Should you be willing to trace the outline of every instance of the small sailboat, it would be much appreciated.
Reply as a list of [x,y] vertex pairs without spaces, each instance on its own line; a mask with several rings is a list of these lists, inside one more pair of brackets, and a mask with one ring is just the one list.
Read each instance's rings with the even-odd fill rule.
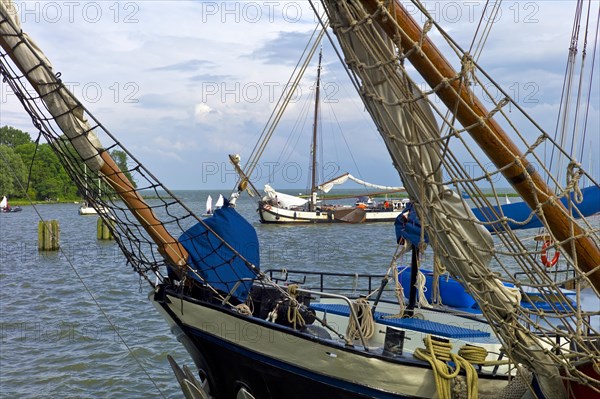
[[11,207],[8,202],[7,196],[3,196],[1,201],[0,199],[0,212],[3,213],[8,213],[19,212],[23,209],[19,206]]
[[213,212],[212,207],[212,199],[211,195],[208,195],[206,202],[206,206],[204,214],[202,216],[206,217],[211,216],[212,216]]
[[88,186],[88,173],[87,166],[84,162],[84,185],[83,190],[85,201],[81,205],[78,210],[79,215],[86,216],[94,216],[100,213],[107,213],[107,211],[101,204],[96,201],[90,203],[90,200],[94,200],[101,197],[101,192],[100,188],[102,183],[98,178],[98,192],[96,197],[92,196]]
[[223,207],[224,203],[224,198],[222,194],[219,194],[219,196],[216,202],[215,203],[215,210],[220,208]]

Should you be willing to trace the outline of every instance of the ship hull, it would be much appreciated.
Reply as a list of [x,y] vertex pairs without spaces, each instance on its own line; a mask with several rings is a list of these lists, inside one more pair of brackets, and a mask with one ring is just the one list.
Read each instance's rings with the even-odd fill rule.
[[393,222],[403,210],[365,210],[360,208],[348,207],[335,208],[328,210],[307,211],[299,210],[293,210],[274,206],[261,202],[259,204],[258,211],[261,223],[274,224],[293,224],[316,223],[362,223],[385,222]]
[[[387,359],[370,352],[353,350],[255,317],[244,316],[218,306],[166,295],[157,295],[151,298],[163,317],[169,322],[171,329],[190,353],[202,375],[207,376],[211,397],[233,399],[242,388],[256,399],[261,398],[349,398],[431,398],[436,396],[436,387],[433,373],[426,363],[418,361],[409,356],[399,356],[394,359]],[[500,377],[479,377],[479,394],[498,392],[507,384],[507,379]]]

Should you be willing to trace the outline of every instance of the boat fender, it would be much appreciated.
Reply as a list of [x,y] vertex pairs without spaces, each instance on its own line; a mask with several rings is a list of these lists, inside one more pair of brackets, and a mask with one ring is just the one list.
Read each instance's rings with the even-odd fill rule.
[[552,244],[550,240],[546,240],[543,245],[542,247],[541,256],[541,261],[543,265],[549,268],[549,267],[553,267],[557,263],[560,256],[560,253],[558,249],[556,250],[554,255],[552,259],[548,261],[547,252],[548,249]]

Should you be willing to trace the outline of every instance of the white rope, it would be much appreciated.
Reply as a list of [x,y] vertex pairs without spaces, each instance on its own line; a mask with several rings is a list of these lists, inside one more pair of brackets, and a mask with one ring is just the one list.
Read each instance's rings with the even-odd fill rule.
[[346,335],[349,339],[354,340],[360,339],[361,335],[368,340],[375,334],[375,322],[372,316],[370,303],[364,298],[359,298],[352,303],[353,312],[356,314],[359,324],[357,325],[353,317],[350,316],[346,333]]

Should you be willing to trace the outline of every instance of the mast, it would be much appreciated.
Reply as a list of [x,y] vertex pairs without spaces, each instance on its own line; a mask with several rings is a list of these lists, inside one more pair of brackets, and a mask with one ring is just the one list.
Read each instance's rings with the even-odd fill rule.
[[584,273],[588,273],[588,278],[599,293],[600,291],[600,250],[591,238],[587,237],[581,227],[568,217],[568,211],[560,202],[555,200],[555,194],[508,136],[475,95],[467,86],[456,79],[457,73],[404,7],[396,0],[389,7],[388,12],[382,12],[383,3],[379,0],[360,0],[367,11],[372,14],[379,25],[403,52],[411,63],[432,88],[441,87],[436,93],[461,124],[465,126],[470,135],[529,206],[534,211],[540,206],[543,214],[538,213],[539,217],[546,222],[551,232],[561,243],[563,249]]
[[318,114],[320,98],[320,80],[322,56],[322,47],[319,54],[319,59],[317,72],[317,76],[315,98],[314,118],[313,127],[312,147],[311,178],[311,199],[309,202],[309,211],[313,211],[316,209],[317,195],[317,176],[316,172],[317,156],[317,144],[318,122]]
[[85,189],[84,196],[84,202],[87,207],[88,205],[88,200],[87,200],[89,196],[88,193],[88,189],[87,180],[88,176],[87,171],[87,166],[84,161],[84,191]]

